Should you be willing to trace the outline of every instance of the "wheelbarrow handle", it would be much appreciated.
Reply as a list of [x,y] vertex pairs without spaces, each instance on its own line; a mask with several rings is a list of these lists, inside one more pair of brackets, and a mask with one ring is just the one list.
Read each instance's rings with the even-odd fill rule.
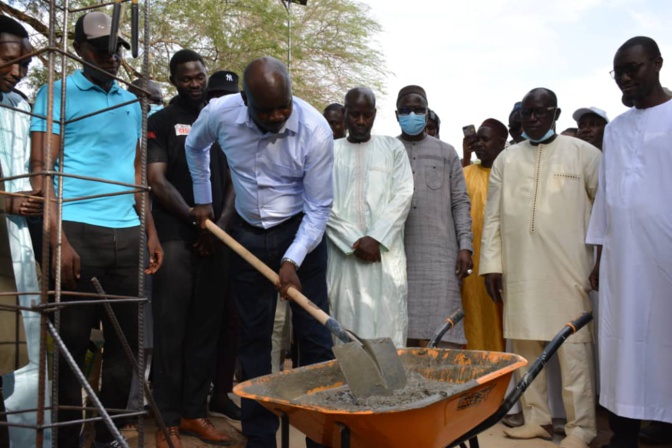
[[464,318],[464,311],[461,309],[459,309],[454,312],[447,318],[445,320],[442,326],[435,333],[428,344],[428,348],[435,348],[445,333],[452,328],[459,322]]
[[553,339],[546,347],[520,380],[515,389],[507,396],[498,410],[479,425],[474,428],[449,445],[449,447],[455,447],[498,423],[511,409],[553,356],[566,339],[577,332],[591,321],[593,318],[592,312],[585,312],[576,319],[567,323],[556,335]]
[[[348,331],[337,321],[331,317],[300,292],[291,286],[287,291],[287,294],[296,304],[300,306],[314,318],[328,329],[337,337],[344,342],[358,341],[358,339]],[[206,220],[206,228],[211,232],[225,244],[256,269],[275,285],[279,284],[279,275],[234,239],[226,232],[210,220]]]

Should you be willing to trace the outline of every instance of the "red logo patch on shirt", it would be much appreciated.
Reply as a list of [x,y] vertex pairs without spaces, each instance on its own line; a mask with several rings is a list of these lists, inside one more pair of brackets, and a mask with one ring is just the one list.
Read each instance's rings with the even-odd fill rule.
[[156,137],[155,133],[152,131],[148,131],[147,134],[147,138],[150,139],[155,139]]
[[176,136],[186,136],[190,133],[191,125],[183,124],[176,124],[175,127]]

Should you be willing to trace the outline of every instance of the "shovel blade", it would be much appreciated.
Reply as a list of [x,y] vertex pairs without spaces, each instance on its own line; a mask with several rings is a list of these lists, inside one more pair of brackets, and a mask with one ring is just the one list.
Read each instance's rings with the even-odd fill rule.
[[389,338],[379,338],[375,339],[368,339],[362,340],[364,350],[369,354],[377,365],[387,389],[393,391],[402,388],[406,386],[407,379],[403,364],[391,339]]
[[390,338],[363,340],[363,345],[353,342],[334,346],[333,350],[352,393],[357,398],[362,398],[374,395],[391,395],[395,389],[404,387],[406,383],[406,375],[399,357]]

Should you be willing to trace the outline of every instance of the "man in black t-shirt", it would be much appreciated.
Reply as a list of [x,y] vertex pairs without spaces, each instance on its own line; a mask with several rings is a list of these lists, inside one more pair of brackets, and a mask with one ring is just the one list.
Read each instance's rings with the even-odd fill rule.
[[[216,430],[207,417],[206,401],[217,353],[217,336],[223,311],[226,264],[226,258],[221,246],[207,231],[200,230],[195,226],[192,211],[194,204],[192,181],[186,160],[184,144],[192,124],[205,104],[206,70],[202,57],[189,49],[176,52],[170,62],[170,80],[178,92],[167,107],[151,116],[148,123],[148,177],[153,196],[153,214],[159,238],[164,248],[164,266],[154,278],[153,307],[155,345],[154,366],[154,392],[156,401],[174,446],[180,447],[179,432],[188,433],[210,443],[223,444],[229,441],[228,436]],[[210,164],[214,215],[222,219],[228,170],[222,150],[210,150]],[[164,432],[158,431],[156,447],[168,447]]]

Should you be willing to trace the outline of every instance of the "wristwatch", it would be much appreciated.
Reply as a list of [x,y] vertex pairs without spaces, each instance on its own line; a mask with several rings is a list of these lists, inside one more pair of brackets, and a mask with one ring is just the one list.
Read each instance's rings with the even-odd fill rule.
[[285,262],[287,262],[293,265],[297,271],[299,269],[299,265],[293,260],[289,258],[286,257],[281,259],[281,265]]

